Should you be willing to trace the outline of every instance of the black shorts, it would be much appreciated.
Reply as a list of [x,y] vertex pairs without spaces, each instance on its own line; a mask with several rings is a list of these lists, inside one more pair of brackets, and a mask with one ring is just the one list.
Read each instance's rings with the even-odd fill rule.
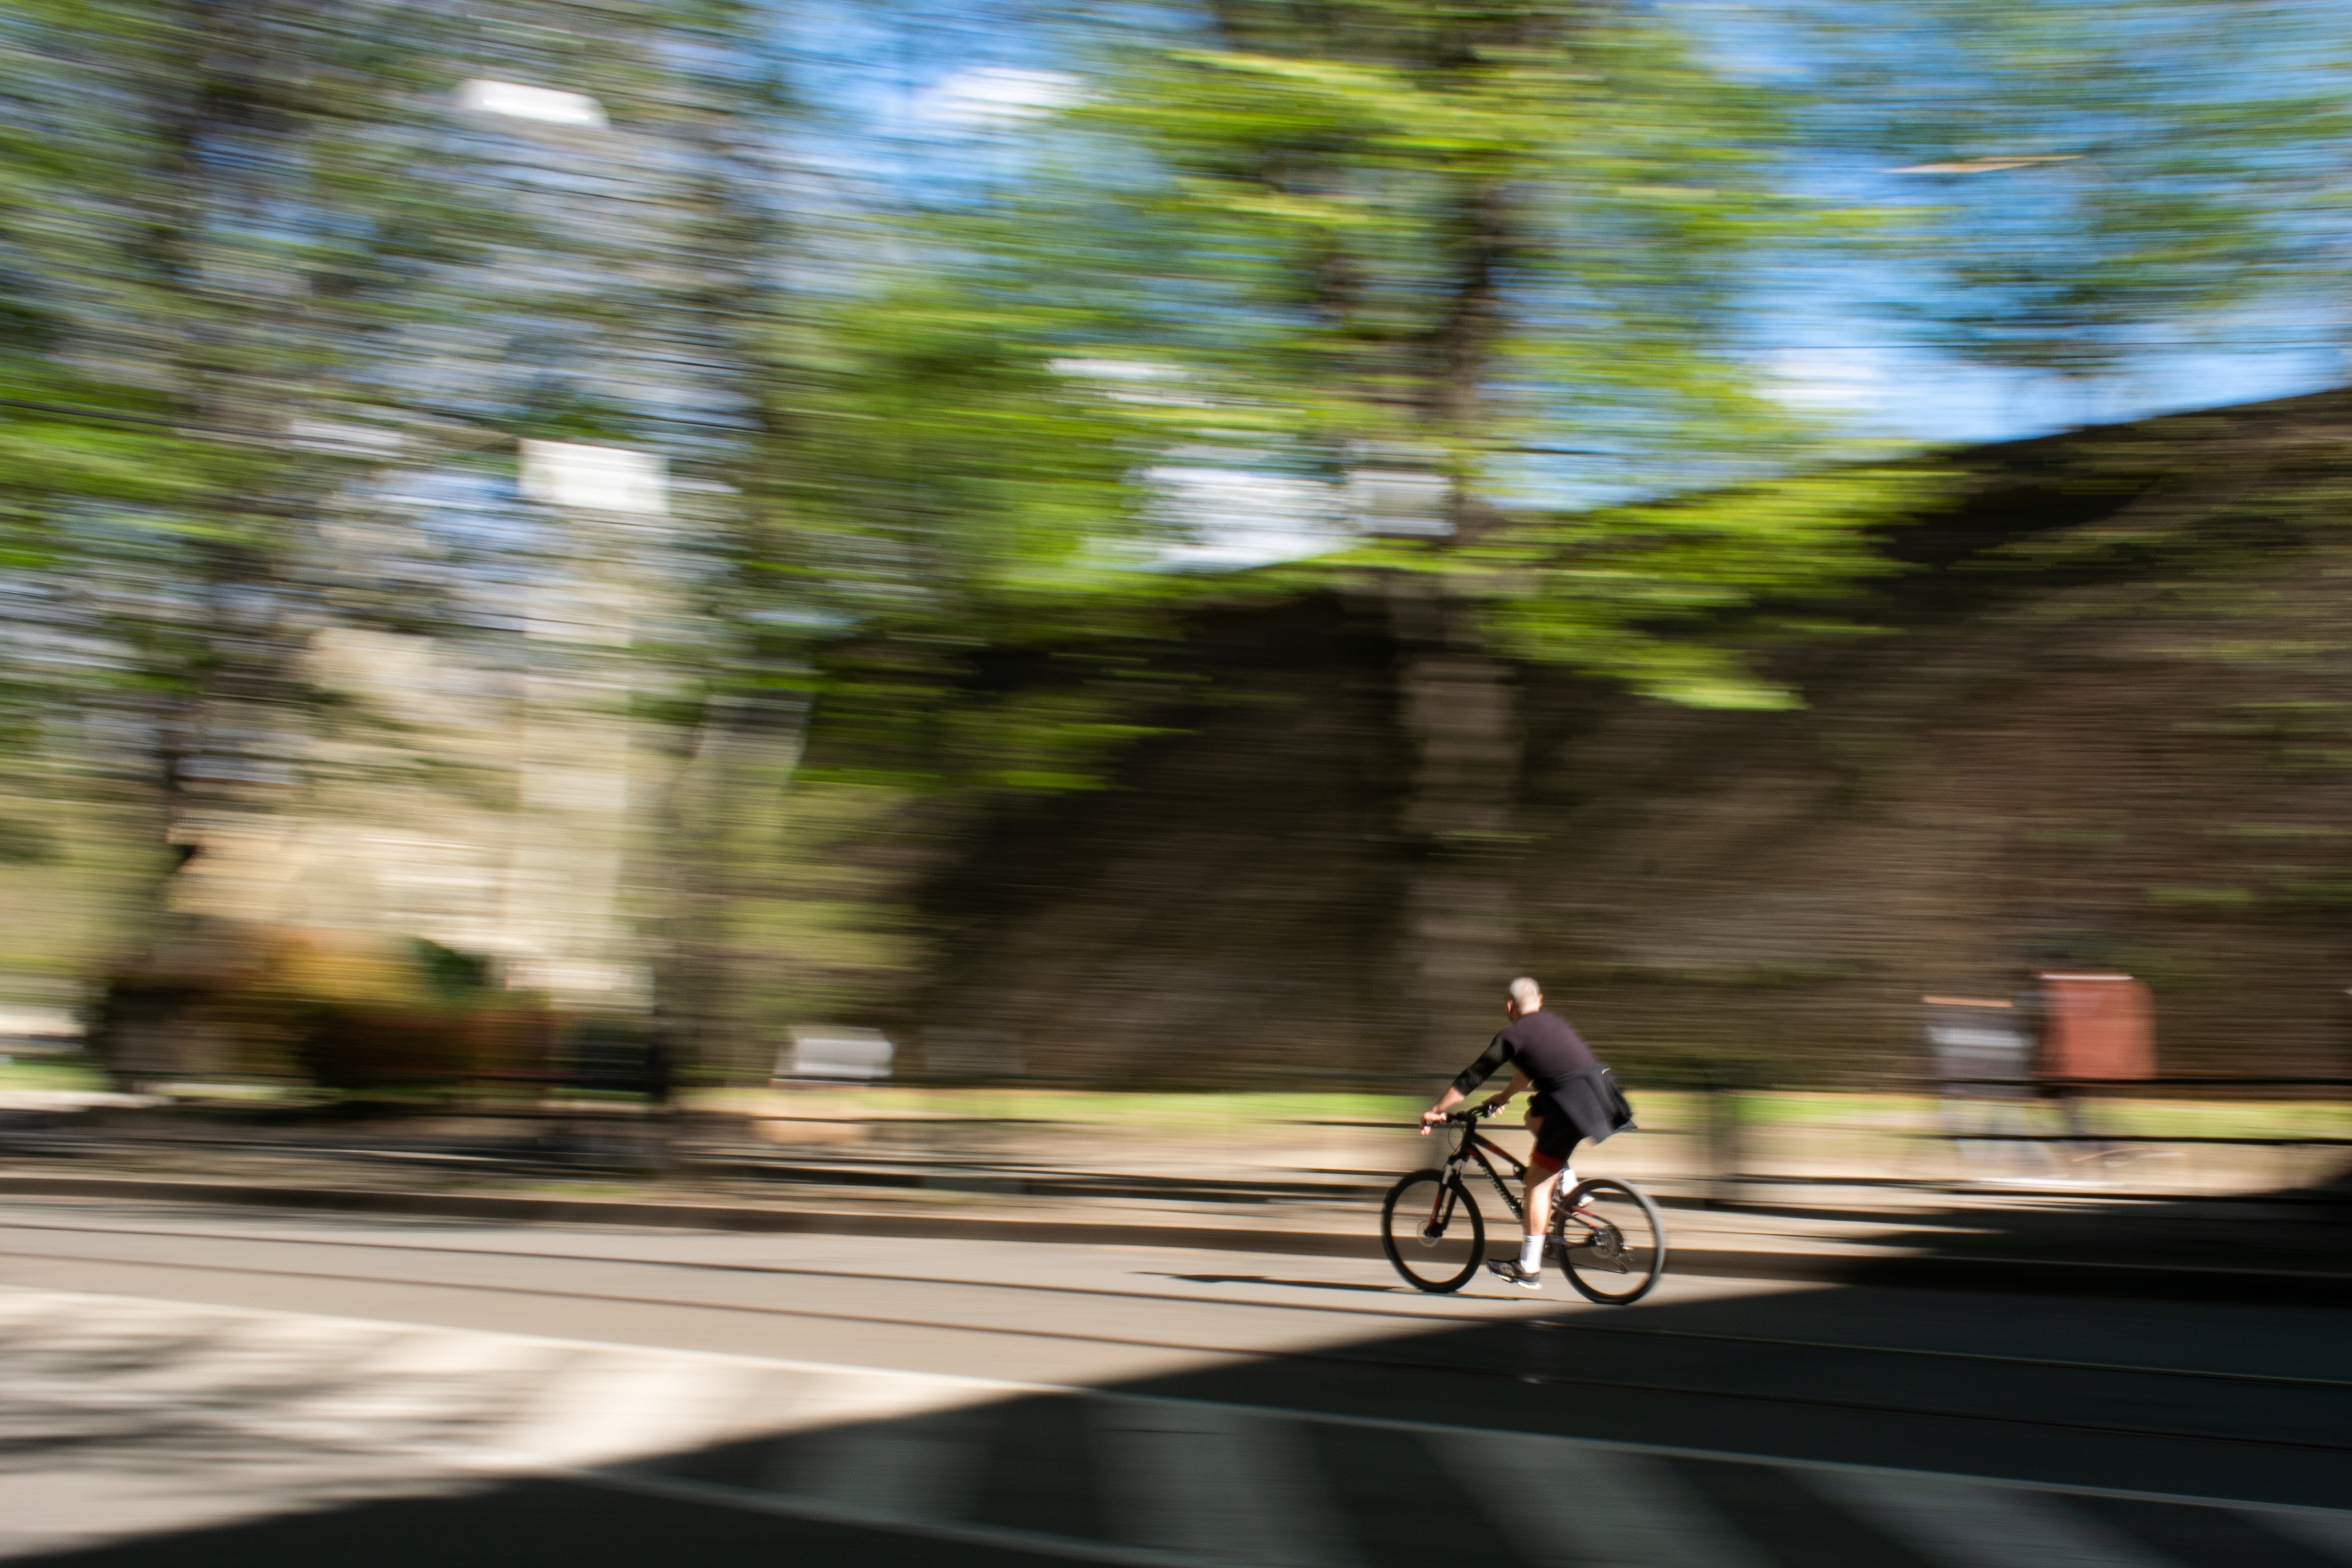
[[1581,1136],[1575,1124],[1549,1095],[1539,1094],[1531,1100],[1527,1113],[1536,1135],[1534,1164],[1549,1174],[1565,1166]]

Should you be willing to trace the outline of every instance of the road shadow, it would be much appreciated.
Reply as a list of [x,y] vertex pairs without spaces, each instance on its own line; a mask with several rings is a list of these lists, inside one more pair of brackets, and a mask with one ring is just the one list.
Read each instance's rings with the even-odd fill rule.
[[[2046,1483],[2021,1510],[2063,1537],[2120,1542],[2107,1561],[2313,1568],[2333,1561],[2259,1512],[2149,1500],[2156,1493],[2320,1506],[2340,1503],[2352,1440],[2352,1309],[1674,1278],[1649,1301],[1612,1311],[1559,1296],[1543,1314],[1457,1322],[1368,1319],[1297,1348],[1067,1392],[1027,1392],[886,1419],[752,1431],[587,1472],[419,1485],[412,1495],[331,1500],[250,1521],[17,1558],[58,1568],[384,1568],[740,1563],[986,1565],[1049,1562],[1339,1565],[1741,1563],[1762,1568],[1927,1568],[1950,1560],[1920,1536],[1916,1503],[1869,1501],[1851,1478],[1903,1470]],[[1135,1271],[1192,1282],[1386,1291],[1377,1262],[1360,1283]],[[0,1485],[43,1450],[38,1433],[18,1430],[0,1450]],[[1690,1541],[1716,1542],[1715,1559],[1691,1557]]]
[[1260,1274],[1191,1273],[1145,1271],[1146,1277],[1163,1278],[1202,1284],[1248,1284],[1303,1290],[1359,1292],[1390,1295],[1412,1295],[1417,1293],[1413,1287],[1396,1282],[1359,1282],[1276,1278]]
[[1876,1257],[1839,1260],[1789,1259],[1789,1274],[1860,1283],[2165,1296],[2189,1301],[2292,1300],[2318,1304],[2352,1303],[2352,1267],[2347,1267],[2347,1244],[2352,1244],[2352,1184],[2339,1176],[2310,1185],[2260,1193],[2210,1197],[2105,1191],[1955,1194],[1948,1204],[1868,1212],[1838,1210],[1762,1197],[1733,1205],[1738,1213],[1793,1218],[1856,1218],[1892,1227],[1870,1238]]

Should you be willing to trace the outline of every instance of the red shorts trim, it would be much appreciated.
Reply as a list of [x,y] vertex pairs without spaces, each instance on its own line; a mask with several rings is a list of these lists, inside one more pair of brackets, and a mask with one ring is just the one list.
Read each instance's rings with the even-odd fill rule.
[[1549,1154],[1539,1149],[1532,1153],[1528,1162],[1529,1170],[1547,1176],[1558,1174],[1567,1166],[1566,1156]]

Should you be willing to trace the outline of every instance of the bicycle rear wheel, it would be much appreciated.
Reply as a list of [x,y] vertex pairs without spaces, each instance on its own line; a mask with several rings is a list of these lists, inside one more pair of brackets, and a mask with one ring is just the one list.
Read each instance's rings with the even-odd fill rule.
[[1647,1196],[1627,1183],[1607,1178],[1581,1182],[1561,1201],[1552,1225],[1558,1257],[1571,1286],[1589,1300],[1604,1304],[1630,1304],[1648,1292],[1664,1270],[1667,1249],[1665,1228],[1660,1210]]
[[1484,1220],[1472,1197],[1461,1182],[1433,1167],[1407,1175],[1391,1188],[1383,1204],[1381,1239],[1385,1254],[1400,1274],[1417,1290],[1435,1293],[1452,1292],[1469,1281],[1485,1258]]

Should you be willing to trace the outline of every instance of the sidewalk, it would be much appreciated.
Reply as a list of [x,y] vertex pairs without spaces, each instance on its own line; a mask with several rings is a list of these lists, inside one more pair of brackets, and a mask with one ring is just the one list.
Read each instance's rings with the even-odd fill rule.
[[[1379,1203],[1395,1176],[1442,1156],[1409,1123],[1414,1103],[1368,1096],[1166,1096],[802,1090],[709,1093],[679,1114],[583,1101],[344,1119],[223,1103],[195,1107],[104,1094],[0,1095],[0,1192],[436,1215],[495,1221],[1008,1239],[1058,1243],[1184,1246],[1378,1259]],[[2347,1290],[2352,1191],[2328,1178],[2337,1156],[2210,1150],[2200,1155],[2200,1190],[2184,1190],[2179,1160],[2134,1160],[2109,1181],[1964,1181],[1988,1173],[1946,1142],[1920,1134],[1927,1107],[1867,1095],[1752,1097],[1731,1157],[1755,1176],[1727,1180],[1707,1102],[1645,1092],[1643,1128],[1580,1154],[1578,1173],[1636,1180],[1668,1207],[1675,1270],[1764,1278],[2009,1282],[2069,1289],[2220,1290]],[[1504,1205],[1479,1186],[1494,1242],[1511,1228]],[[1526,1135],[1504,1121],[1487,1128],[1507,1148]]]
[[[438,1216],[480,1221],[1020,1240],[1048,1244],[1154,1246],[1380,1259],[1376,1217],[1390,1176],[1434,1153],[1408,1132],[1379,1126],[1328,1129],[1321,1155],[1350,1156],[1350,1164],[1249,1168],[1176,1145],[1121,1145],[1118,1169],[1089,1169],[1086,1144],[1013,1167],[945,1160],[816,1158],[810,1149],[765,1168],[726,1138],[688,1138],[685,1173],[659,1177],[516,1169],[516,1161],[399,1150],[323,1150],[236,1136],[166,1140],[79,1134],[75,1149],[29,1158],[0,1143],[0,1195]],[[1587,1159],[1583,1175],[1635,1174],[1668,1207],[1674,1271],[1777,1280],[2153,1294],[2352,1301],[2352,1273],[2344,1267],[2347,1207],[2323,1201],[1966,1192],[1884,1178],[1746,1182],[1727,1206],[1721,1186],[1687,1173],[1622,1171],[1639,1161]],[[1510,1227],[1499,1199],[1480,1191],[1496,1246]]]

